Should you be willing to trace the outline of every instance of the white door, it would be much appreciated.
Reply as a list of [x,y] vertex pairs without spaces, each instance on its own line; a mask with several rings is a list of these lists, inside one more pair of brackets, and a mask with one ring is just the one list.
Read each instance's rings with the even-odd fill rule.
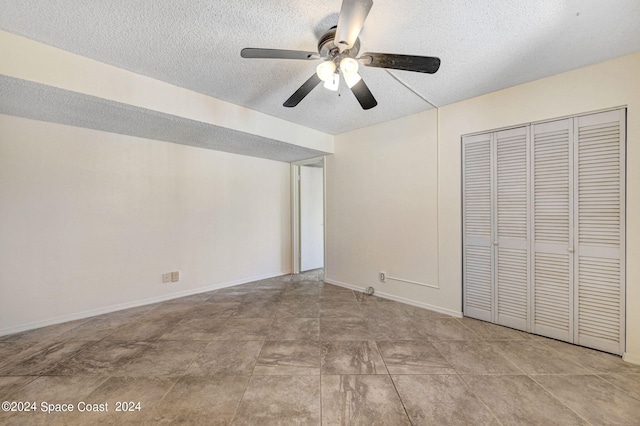
[[574,331],[574,343],[620,354],[624,351],[624,259],[624,239],[625,155],[625,120],[624,109],[576,118],[575,137],[577,141],[575,170],[574,175],[576,186],[575,209],[577,213],[577,231],[575,272],[576,282],[574,305],[576,327]]
[[625,281],[625,109],[542,123],[508,130],[463,137],[463,251],[464,313],[468,316],[618,354],[624,353]]
[[323,200],[324,188],[323,167],[300,166],[300,173],[300,266],[300,271],[306,271],[324,267],[324,225],[323,221],[324,213]]
[[574,223],[572,178],[573,172],[573,118],[532,125],[533,215],[532,307],[532,332],[566,341],[572,341],[573,333],[573,259]]
[[464,309],[465,315],[487,321],[495,321],[493,313],[494,298],[493,294],[494,268],[493,231],[492,218],[493,190],[492,155],[493,151],[492,134],[484,134],[464,137],[462,142],[463,164],[463,239],[464,243],[463,252]]
[[495,240],[496,276],[495,303],[496,323],[526,331],[528,327],[529,301],[529,132],[529,126],[495,132],[495,187],[496,199],[495,214],[497,236]]

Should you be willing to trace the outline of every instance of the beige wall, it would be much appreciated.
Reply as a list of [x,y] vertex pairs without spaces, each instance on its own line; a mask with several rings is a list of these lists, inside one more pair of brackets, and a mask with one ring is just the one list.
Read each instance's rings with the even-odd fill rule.
[[[634,54],[440,108],[438,127],[434,121],[435,113],[429,112],[337,136],[334,155],[327,160],[327,203],[328,249],[327,276],[330,280],[358,287],[373,285],[392,297],[408,299],[418,304],[434,305],[440,309],[460,313],[462,304],[461,245],[461,135],[537,121],[623,106],[627,106],[627,345],[625,359],[640,364],[640,263],[632,260],[640,258],[640,166],[640,63],[640,54]],[[395,274],[427,280],[439,276],[440,290],[403,283],[376,284],[376,273],[386,267]],[[438,190],[428,183],[412,182],[429,179],[427,170],[439,169]],[[393,188],[378,185],[382,175],[399,184]],[[420,208],[424,203],[433,204],[437,198],[438,214]],[[391,224],[391,230],[399,230],[395,236],[381,230],[383,224]],[[432,258],[437,247],[439,254],[439,272]],[[396,202],[392,208],[381,197],[391,196]],[[406,260],[409,255],[415,264],[411,267]],[[435,160],[434,152],[438,152],[439,166]]]
[[[409,303],[453,314],[460,311],[450,293],[433,287],[437,286],[438,248],[437,243],[437,176],[436,111],[434,110],[336,136],[334,155],[326,158],[327,185],[326,218],[326,278],[333,283],[361,288],[373,286],[378,293]],[[424,284],[428,286],[391,280],[381,283],[378,279],[379,272],[384,272],[389,276]]]
[[[290,171],[289,164],[180,145],[0,115],[0,335],[108,311],[290,272]],[[182,281],[163,285],[160,275],[174,270],[180,270]]]

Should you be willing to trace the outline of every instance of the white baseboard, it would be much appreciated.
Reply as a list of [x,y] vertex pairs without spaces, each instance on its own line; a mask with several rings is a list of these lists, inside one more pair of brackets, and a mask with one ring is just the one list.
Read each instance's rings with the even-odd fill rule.
[[[397,296],[392,294],[376,291],[375,296],[403,303],[409,305],[437,312],[458,318],[462,318],[463,316],[462,312],[428,304],[410,299]],[[326,278],[325,277],[324,282],[362,292],[366,290],[366,288]]]
[[262,280],[289,274],[292,272],[284,272],[273,273],[250,277],[240,279],[182,291],[160,296],[123,303],[75,313],[54,318],[6,328],[0,330],[0,336],[12,334],[75,320],[82,319],[118,311],[147,305],[166,301],[192,295]]
[[633,364],[640,365],[640,355],[636,354],[631,354],[627,352],[625,352],[622,357],[623,361]]
[[367,289],[363,287],[356,286],[338,281],[330,279],[325,277],[323,281],[330,284],[335,285],[353,290],[363,292]]

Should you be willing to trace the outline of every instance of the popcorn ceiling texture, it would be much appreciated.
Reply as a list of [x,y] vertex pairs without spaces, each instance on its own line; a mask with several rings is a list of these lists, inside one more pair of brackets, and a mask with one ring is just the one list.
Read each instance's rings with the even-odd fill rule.
[[344,84],[340,96],[319,86],[294,109],[283,108],[282,103],[315,71],[316,61],[241,59],[240,50],[245,47],[315,50],[319,36],[336,22],[342,1],[282,0],[241,0],[230,2],[215,0],[172,1],[168,0],[48,0],[0,0],[0,28],[36,40],[88,57],[328,133],[335,134],[371,125],[432,108],[429,102],[441,106],[580,67],[640,51],[640,0],[539,0],[529,1],[491,0],[476,2],[457,0],[376,0],[361,35],[362,51],[440,56],[443,65],[435,76],[394,70],[394,78],[382,69],[364,68],[361,73],[380,104],[370,111],[363,111]]
[[292,162],[327,155],[327,153],[279,141],[168,114],[28,81],[0,75],[0,113],[38,120],[151,139],[285,162]]

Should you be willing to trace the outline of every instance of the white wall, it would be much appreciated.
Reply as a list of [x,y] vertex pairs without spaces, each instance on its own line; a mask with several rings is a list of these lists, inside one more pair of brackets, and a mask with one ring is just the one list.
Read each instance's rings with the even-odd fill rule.
[[[425,305],[433,305],[442,310],[461,312],[462,297],[461,232],[461,135],[627,105],[627,253],[626,360],[640,364],[640,263],[632,260],[640,258],[640,69],[640,54],[634,54],[440,108],[439,126],[435,124],[435,111],[336,136],[335,155],[327,158],[327,249],[329,255],[325,273],[330,280],[358,287],[372,286],[379,268],[387,267],[391,273],[408,277],[420,274],[427,280],[437,279],[438,272],[434,252],[439,251],[439,290],[393,282],[376,285],[380,291]],[[437,181],[424,170],[433,170],[438,166],[438,189],[429,183]],[[424,205],[434,206],[438,202],[438,214],[419,208]],[[386,197],[392,197],[395,203],[380,202]],[[389,231],[381,231],[382,224],[389,224]],[[439,166],[435,162],[434,152],[438,152]]]
[[[0,335],[66,320],[222,286],[291,272],[289,164],[191,147],[0,115],[0,294]],[[181,282],[162,284],[161,274],[180,269]]]

